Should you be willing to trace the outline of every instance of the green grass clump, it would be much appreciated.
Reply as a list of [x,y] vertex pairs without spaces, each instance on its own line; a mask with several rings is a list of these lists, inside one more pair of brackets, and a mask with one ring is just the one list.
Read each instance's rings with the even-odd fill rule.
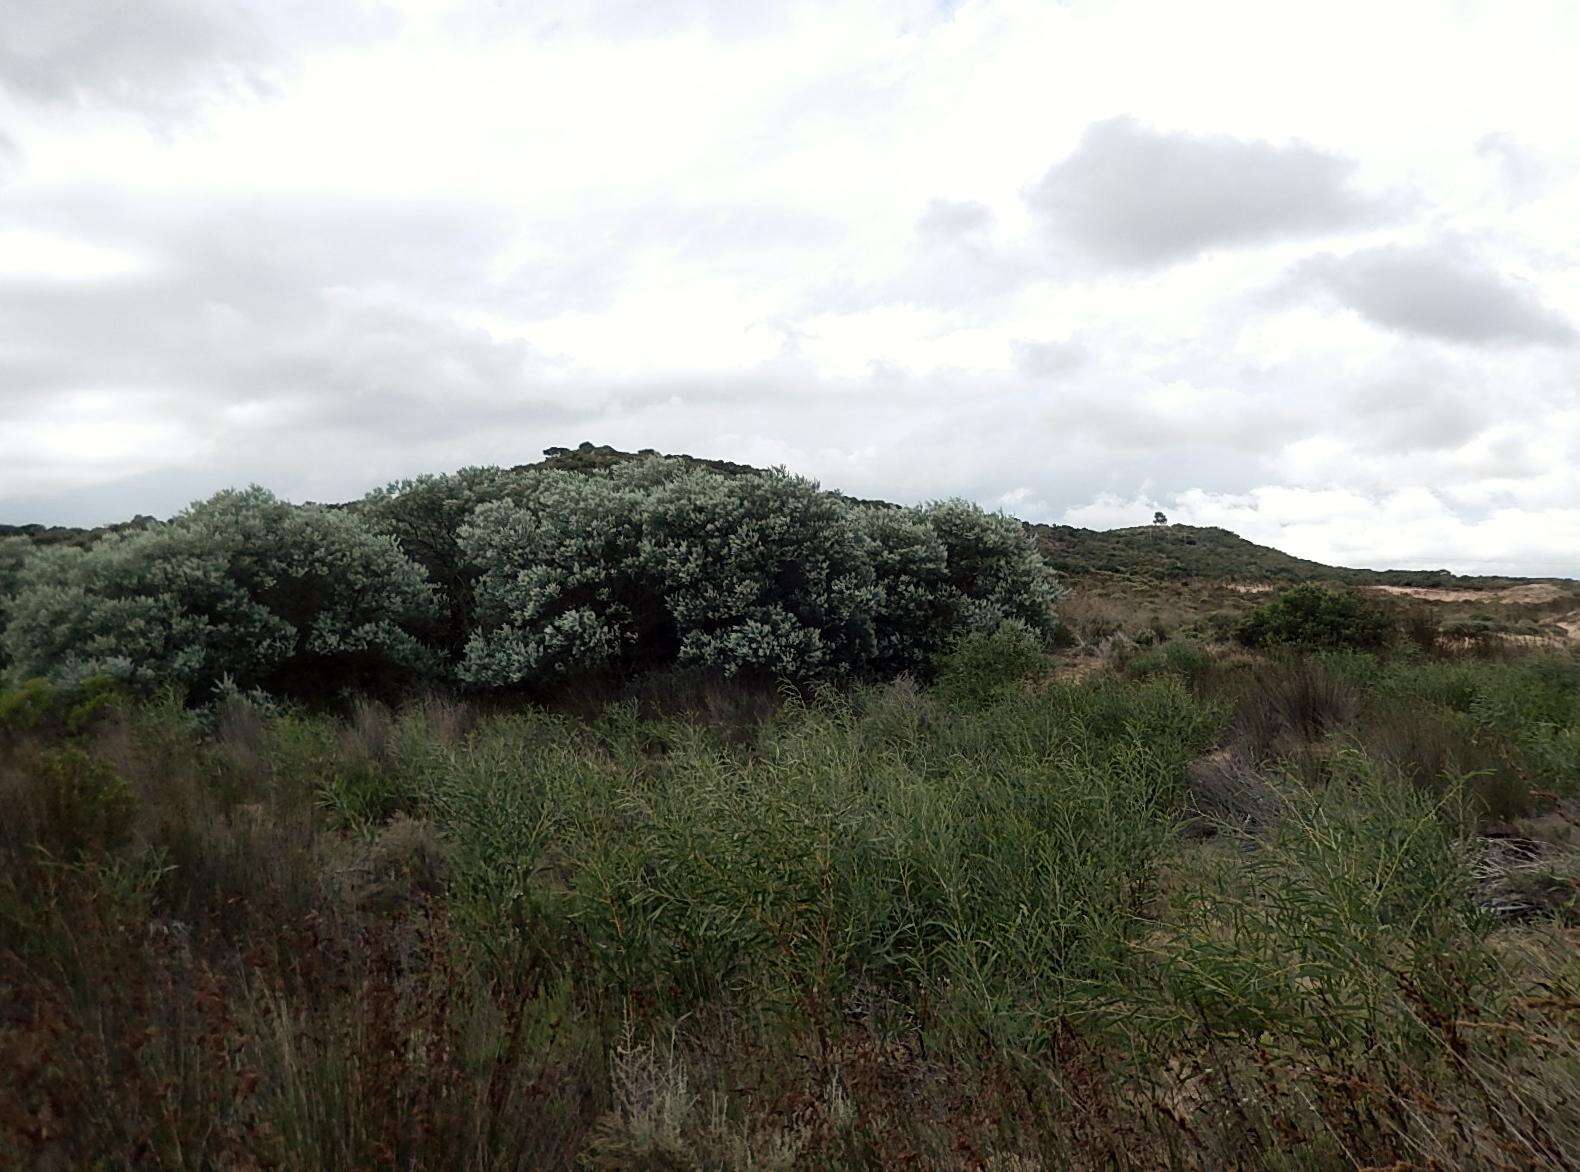
[[1009,1020],[1034,1036],[1076,987],[1101,974],[1128,931],[1167,833],[1185,763],[1209,743],[1217,717],[1171,680],[1144,687],[1063,687],[1009,697],[972,719],[906,685],[789,708],[750,756],[739,756],[691,727],[650,725],[619,708],[589,730],[547,717],[501,721],[440,767],[422,810],[455,845],[468,916],[494,949],[508,939],[526,955],[552,941],[553,953],[527,959],[591,976],[616,996],[650,998],[680,1011],[723,998],[786,1008],[814,999],[830,1014],[860,984],[909,1001],[928,988],[984,1027]]

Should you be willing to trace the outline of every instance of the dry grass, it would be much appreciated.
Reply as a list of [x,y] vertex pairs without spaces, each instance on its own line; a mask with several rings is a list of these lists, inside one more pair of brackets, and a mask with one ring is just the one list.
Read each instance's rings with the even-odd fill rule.
[[[234,705],[203,720],[171,708],[132,709],[74,734],[14,737],[1,748],[0,985],[0,1165],[23,1167],[318,1168],[1075,1168],[1564,1167],[1580,1148],[1580,966],[1574,933],[1575,809],[1546,794],[1569,742],[1548,727],[1569,693],[1565,665],[1347,658],[1275,660],[1168,643],[1111,669],[1013,691],[986,709],[962,709],[908,680],[862,696],[795,697],[783,708],[738,685],[681,689],[606,710],[592,722],[520,711],[483,714],[444,698],[356,706],[339,719]],[[1478,765],[1520,791],[1529,811],[1492,824],[1453,776]]]

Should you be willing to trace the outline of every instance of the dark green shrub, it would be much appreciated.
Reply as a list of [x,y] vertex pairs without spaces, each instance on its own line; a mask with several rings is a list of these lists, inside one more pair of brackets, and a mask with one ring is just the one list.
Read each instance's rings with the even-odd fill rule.
[[45,751],[37,764],[42,776],[39,840],[54,852],[70,857],[91,849],[114,846],[125,838],[133,805],[132,791],[111,765],[76,744]]
[[57,698],[55,689],[45,678],[32,678],[13,688],[0,693],[0,729],[12,732],[32,731],[42,725],[55,708]]
[[492,467],[471,467],[450,474],[422,476],[390,484],[367,495],[359,507],[371,527],[394,538],[407,557],[423,567],[439,595],[440,610],[421,634],[453,663],[459,657],[475,619],[475,589],[481,570],[462,550],[458,533],[477,507],[490,502],[521,499],[533,478]]
[[58,687],[45,678],[30,678],[11,690],[0,692],[0,730],[14,733],[45,731],[74,733],[83,731],[98,718],[111,712],[126,699],[126,691],[118,681],[108,675],[89,676],[72,687]]
[[1392,623],[1384,611],[1359,595],[1304,583],[1292,588],[1256,610],[1241,625],[1236,636],[1247,646],[1262,648],[1290,647],[1305,650],[1330,649],[1378,649],[1388,644],[1393,634]]
[[[33,543],[25,537],[12,536],[0,539],[0,634],[4,631],[12,597],[16,590],[23,566],[34,550]],[[9,655],[2,640],[0,640],[0,673],[9,664]]]
[[1144,679],[1163,674],[1174,674],[1191,683],[1213,669],[1215,662],[1212,655],[1199,643],[1183,640],[1174,640],[1134,655],[1125,664],[1126,673],[1136,678]]

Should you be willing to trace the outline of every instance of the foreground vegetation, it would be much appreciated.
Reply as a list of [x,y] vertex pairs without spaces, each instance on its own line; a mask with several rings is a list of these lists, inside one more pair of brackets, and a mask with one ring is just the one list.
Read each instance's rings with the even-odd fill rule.
[[1571,800],[1580,768],[1580,663],[1570,656],[1435,657],[1413,652],[1256,653],[1173,638],[1115,655],[1078,678],[1014,640],[974,637],[940,662],[937,683],[778,690],[691,672],[562,698],[556,709],[425,695],[393,707],[363,700],[335,715],[233,696],[201,709],[35,685],[1,704],[0,799],[11,813],[0,836],[0,1164],[122,1167],[1107,1167],[1561,1167],[1580,1150],[1580,996]]
[[959,501],[906,509],[848,499],[786,474],[583,447],[526,469],[475,469],[396,484],[348,507],[292,506],[259,489],[222,493],[175,518],[89,536],[20,534],[0,542],[0,1167],[142,1168],[1507,1168],[1569,1166],[1580,1151],[1580,662],[1575,594],[1557,582],[1397,594],[1282,565],[1294,588],[1180,576],[1174,545],[1208,566],[1246,560],[1246,548],[1166,527],[1113,540],[1147,543],[1148,558],[1056,585],[1031,531]]

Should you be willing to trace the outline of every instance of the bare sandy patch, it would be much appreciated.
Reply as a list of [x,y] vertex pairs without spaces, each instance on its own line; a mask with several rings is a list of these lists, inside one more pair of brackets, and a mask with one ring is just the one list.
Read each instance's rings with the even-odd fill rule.
[[1369,591],[1394,596],[1405,596],[1427,601],[1446,602],[1463,602],[1476,601],[1507,604],[1537,604],[1549,602],[1564,596],[1569,592],[1557,584],[1540,582],[1487,590],[1455,589],[1451,588],[1380,585],[1364,587]]

